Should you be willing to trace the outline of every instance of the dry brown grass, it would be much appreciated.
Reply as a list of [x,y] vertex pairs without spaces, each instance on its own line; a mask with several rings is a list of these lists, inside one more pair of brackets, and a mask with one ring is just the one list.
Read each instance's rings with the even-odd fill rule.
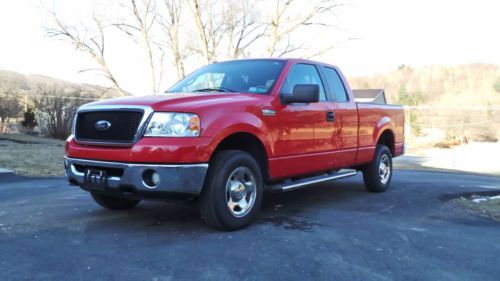
[[0,134],[0,167],[11,170],[18,174],[29,176],[60,176],[64,175],[64,169],[63,165],[64,157],[64,141],[25,135],[10,135]]
[[452,202],[457,205],[473,212],[474,213],[494,219],[500,222],[500,199],[487,200],[479,202],[475,202],[474,199],[481,198],[481,196],[473,195],[469,197],[463,197],[455,199]]
[[446,140],[446,139],[436,143],[434,146],[437,148],[448,149],[462,144],[461,143],[459,140],[451,139],[453,140]]

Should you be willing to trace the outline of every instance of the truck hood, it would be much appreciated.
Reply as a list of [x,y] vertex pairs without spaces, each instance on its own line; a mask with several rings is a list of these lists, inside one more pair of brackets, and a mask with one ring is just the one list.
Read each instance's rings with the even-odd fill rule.
[[99,101],[93,102],[85,105],[81,108],[88,106],[124,105],[145,106],[149,106],[155,111],[168,111],[193,112],[201,108],[225,105],[233,105],[238,104],[242,105],[251,104],[255,105],[264,101],[271,101],[274,97],[260,94],[236,93],[169,93],[167,94],[163,94],[148,96],[125,97]]

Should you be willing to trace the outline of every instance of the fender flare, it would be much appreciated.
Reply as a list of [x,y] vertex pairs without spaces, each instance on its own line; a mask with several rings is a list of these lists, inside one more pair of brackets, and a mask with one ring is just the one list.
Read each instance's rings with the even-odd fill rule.
[[256,116],[252,114],[246,113],[242,115],[234,115],[219,121],[216,120],[215,123],[223,128],[218,127],[217,133],[212,138],[210,145],[210,150],[212,154],[217,147],[223,140],[232,135],[239,133],[245,133],[253,135],[260,141],[264,148],[269,160],[274,151],[274,143],[272,134],[266,133],[267,128],[264,122]]
[[395,136],[394,132],[395,124],[393,120],[389,117],[387,116],[383,116],[377,123],[375,129],[373,133],[373,142],[375,146],[384,132],[389,131]]

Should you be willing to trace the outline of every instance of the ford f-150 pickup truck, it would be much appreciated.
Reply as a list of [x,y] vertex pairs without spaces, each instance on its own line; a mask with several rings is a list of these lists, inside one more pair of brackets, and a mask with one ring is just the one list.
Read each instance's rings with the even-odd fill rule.
[[65,169],[70,183],[90,192],[94,200],[103,207],[114,210],[133,209],[141,200],[187,196],[198,200],[202,217],[209,226],[224,230],[233,230],[247,227],[257,215],[265,191],[287,191],[315,183],[348,177],[362,170],[365,187],[372,192],[384,192],[390,184],[392,173],[392,158],[404,154],[404,114],[401,106],[370,103],[357,103],[345,78],[337,67],[328,64],[299,59],[247,59],[210,64],[190,74],[160,96],[129,97],[93,102],[80,107],[75,117],[72,132],[65,145]]

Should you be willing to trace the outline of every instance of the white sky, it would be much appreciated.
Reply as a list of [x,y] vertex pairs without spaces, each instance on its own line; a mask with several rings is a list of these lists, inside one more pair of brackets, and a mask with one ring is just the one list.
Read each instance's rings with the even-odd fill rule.
[[[416,66],[436,64],[461,64],[479,62],[500,64],[500,1],[492,0],[477,0],[473,1],[457,0],[344,0],[345,5],[331,21],[344,36],[359,39],[346,42],[319,59],[340,66],[347,76],[370,74],[392,70],[401,64]],[[94,73],[77,73],[81,69],[92,67],[92,62],[87,56],[76,51],[70,46],[55,39],[46,37],[43,26],[47,21],[47,16],[40,8],[40,0],[0,0],[0,68],[26,73],[41,74],[71,81],[101,84],[105,81]],[[115,51],[110,59],[119,79],[125,81],[122,88],[135,94],[147,93],[148,85],[145,73],[139,70],[144,66],[144,61],[138,57],[131,57],[126,47]],[[56,9],[67,17],[81,18],[89,14],[88,0],[56,1]],[[315,44],[327,44],[331,40],[327,34],[317,34]],[[172,74],[165,79],[164,88],[175,82]],[[106,0],[93,0],[105,6]]]

